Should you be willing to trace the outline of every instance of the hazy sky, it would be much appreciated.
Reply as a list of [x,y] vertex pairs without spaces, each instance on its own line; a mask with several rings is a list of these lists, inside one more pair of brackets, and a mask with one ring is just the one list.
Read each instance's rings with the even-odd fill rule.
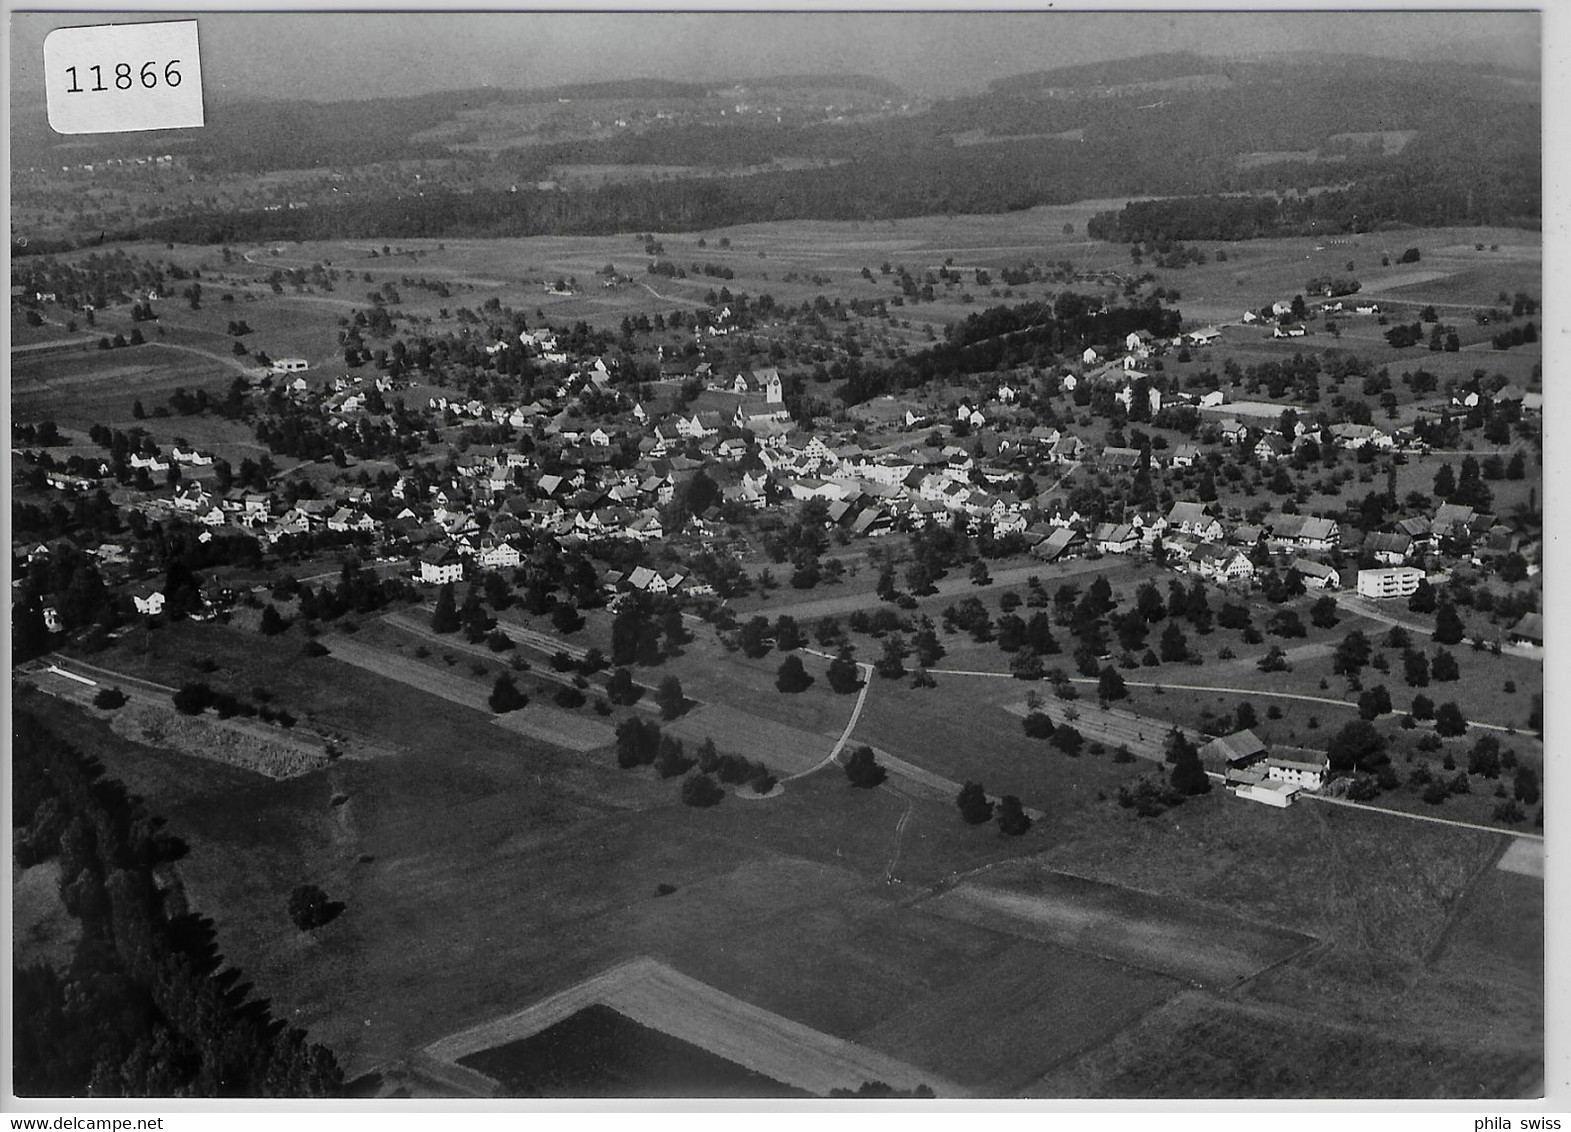
[[[1388,11],[1384,12],[943,12],[550,13],[294,12],[197,14],[208,97],[305,98],[326,101],[492,86],[512,88],[629,77],[658,77],[699,81],[784,73],[853,72],[885,77],[918,94],[955,94],[1007,74],[1164,51],[1186,50],[1225,55],[1321,50],[1410,58],[1476,57],[1523,66],[1537,65],[1541,21],[1535,12]],[[118,14],[104,11],[12,14],[12,98],[23,105],[41,102],[41,44],[53,27],[114,22]],[[188,18],[189,14],[119,13],[119,19]]]

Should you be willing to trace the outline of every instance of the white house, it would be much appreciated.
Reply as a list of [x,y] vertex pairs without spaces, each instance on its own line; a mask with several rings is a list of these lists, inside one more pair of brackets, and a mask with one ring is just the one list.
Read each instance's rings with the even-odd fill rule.
[[1273,754],[1268,755],[1264,763],[1268,780],[1297,786],[1307,790],[1318,790],[1323,784],[1328,768],[1327,755],[1318,752],[1299,751],[1296,758]]
[[165,595],[160,591],[156,591],[145,597],[134,596],[133,600],[137,613],[149,616],[155,616],[161,613],[165,604]]
[[1295,796],[1302,788],[1295,784],[1283,781],[1273,781],[1268,779],[1257,783],[1247,783],[1239,785],[1235,792],[1237,797],[1261,803],[1278,808],[1287,808],[1292,802]]
[[449,582],[457,582],[462,580],[464,569],[463,560],[452,547],[431,547],[420,555],[421,580],[426,583],[439,585]]

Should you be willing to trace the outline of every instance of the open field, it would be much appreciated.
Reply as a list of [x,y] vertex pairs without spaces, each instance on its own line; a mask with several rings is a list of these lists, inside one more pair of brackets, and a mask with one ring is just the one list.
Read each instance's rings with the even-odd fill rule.
[[722,704],[705,704],[662,726],[662,730],[684,740],[691,752],[707,738],[713,738],[719,749],[764,762],[779,774],[796,774],[822,762],[834,745],[836,735],[826,736],[789,727]]
[[[489,712],[487,685],[475,679],[403,657],[382,647],[340,637],[332,640],[331,652],[339,659],[383,678],[398,682],[474,710]],[[493,717],[493,722],[512,732],[579,752],[589,751],[608,745],[614,738],[611,727],[547,704],[532,702],[523,709]]]
[[530,1036],[594,1004],[606,1006],[642,1024],[710,1052],[765,1077],[822,1097],[835,1088],[854,1088],[876,1079],[906,1090],[927,1083],[940,1097],[965,1095],[961,1089],[932,1074],[801,1025],[723,993],[664,964],[642,959],[621,965],[524,1010],[431,1044],[427,1054],[483,1070],[481,1051]]
[[923,1063],[940,1065],[979,1096],[1014,1096],[1048,1066],[1109,1039],[1180,988],[1171,980],[1074,950],[1020,943],[940,992],[920,999],[861,1035],[863,1041],[881,1048],[905,1050]]
[[594,1098],[623,1097],[792,1098],[812,1095],[788,1086],[631,1019],[607,1006],[594,1003],[540,1032],[463,1058],[464,1064],[495,1078],[503,1094],[516,1097]]
[[1195,1099],[1249,1098],[1259,1096],[1321,1098],[1512,1098],[1525,1095],[1539,1071],[1537,1057],[1525,1043],[1502,1049],[1437,1040],[1409,1032],[1325,1023],[1305,1012],[1248,1005],[1197,993],[1172,1000],[1092,1053],[1057,1070],[1025,1089],[1024,1096]]
[[11,873],[11,931],[14,966],[23,968],[40,963],[60,968],[69,964],[81,931],[80,922],[66,911],[59,894],[61,868],[59,860],[51,859],[24,869],[13,863]]
[[1305,948],[1313,942],[1310,937],[1233,919],[1225,919],[1197,906],[1027,866],[1010,864],[995,868],[936,897],[926,905],[936,913],[1028,938],[1058,944],[1202,985],[1226,987]]

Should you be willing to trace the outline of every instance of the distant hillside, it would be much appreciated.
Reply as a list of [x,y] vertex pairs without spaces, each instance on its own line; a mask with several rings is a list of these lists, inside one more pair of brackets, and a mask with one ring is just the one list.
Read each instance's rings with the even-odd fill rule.
[[881,78],[864,75],[806,74],[783,76],[758,76],[736,80],[735,85],[758,89],[787,90],[821,89],[840,90],[856,90],[889,98],[900,98],[905,96],[904,90],[895,83]]
[[[1190,206],[1164,215],[1135,215],[1097,227],[1112,238],[1196,221],[1198,233],[1320,224],[1319,230],[1410,225],[1539,224],[1542,115],[1537,81],[1521,72],[1336,56],[1294,56],[1222,61],[1193,55],[1162,55],[1016,76],[980,94],[939,102],[917,113],[852,115],[849,121],[786,115],[721,116],[731,97],[722,88],[643,80],[519,92],[473,91],[328,106],[298,103],[216,106],[208,130],[156,135],[160,146],[179,147],[200,169],[242,171],[356,164],[446,154],[469,162],[474,192],[333,199],[302,213],[184,217],[146,228],[166,237],[372,234],[469,235],[688,229],[785,218],[868,219],[937,212],[998,212],[1101,196],[1196,198],[1224,194],[1277,195],[1335,184],[1323,216],[1301,206],[1239,216]],[[609,101],[634,127],[536,137],[474,156],[416,136],[470,108],[572,97]],[[555,165],[617,166],[632,184],[510,195],[505,187],[553,180]],[[884,85],[853,76],[757,78],[758,87],[812,92],[823,82],[883,91]],[[636,174],[641,168],[752,169],[752,176],[685,180]],[[16,131],[16,164],[28,165],[28,122]],[[580,124],[607,115],[588,105],[577,109]],[[824,167],[770,170],[776,160]],[[148,134],[120,140],[145,151]],[[781,97],[812,108],[811,94]],[[652,112],[680,101],[680,114]]]
[[1171,53],[1084,64],[1022,74],[995,80],[989,85],[990,92],[997,95],[1016,96],[1053,88],[1082,88],[1170,80],[1184,77],[1227,73],[1228,67],[1226,60],[1189,53]]

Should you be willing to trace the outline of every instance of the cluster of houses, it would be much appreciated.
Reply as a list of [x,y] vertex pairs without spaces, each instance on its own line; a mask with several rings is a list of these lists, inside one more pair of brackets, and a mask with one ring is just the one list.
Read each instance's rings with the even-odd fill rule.
[[[671,502],[702,472],[719,482],[717,501],[682,519],[683,530],[701,535],[719,530],[720,503],[761,511],[781,503],[819,501],[827,524],[857,538],[960,522],[974,533],[1018,537],[1039,560],[1162,549],[1166,563],[1218,582],[1248,584],[1256,576],[1257,546],[1289,559],[1308,587],[1336,588],[1343,580],[1323,559],[1334,551],[1368,554],[1394,572],[1359,580],[1359,591],[1382,597],[1411,593],[1413,565],[1449,534],[1466,532],[1470,546],[1512,550],[1513,531],[1464,507],[1442,506],[1431,519],[1408,519],[1392,532],[1345,531],[1335,519],[1286,514],[1229,526],[1202,503],[1178,502],[1165,513],[1137,513],[1118,523],[1089,521],[1048,491],[1022,496],[1024,476],[1085,463],[1132,471],[1149,458],[1155,466],[1192,467],[1202,456],[1190,442],[1149,452],[1108,446],[1095,453],[1080,437],[1043,425],[1019,405],[1023,391],[1004,379],[986,396],[940,407],[881,398],[852,410],[857,426],[803,429],[789,417],[782,376],[772,365],[724,377],[706,362],[684,375],[682,397],[641,400],[596,356],[573,363],[521,405],[432,396],[425,408],[446,423],[506,426],[531,436],[531,443],[467,449],[434,481],[403,476],[388,488],[336,485],[326,498],[287,501],[272,493],[240,490],[217,494],[194,475],[177,484],[168,500],[152,502],[206,528],[239,528],[267,543],[319,531],[370,534],[388,551],[418,558],[420,579],[439,584],[478,569],[517,567],[528,542],[542,537],[566,544],[616,539],[647,545],[667,537]],[[1343,423],[1322,431],[1300,421],[1292,438],[1242,423],[1237,416],[1267,417],[1282,407],[1250,402],[1229,405],[1221,391],[1197,397],[1149,388],[1150,410],[1181,398],[1216,420],[1223,442],[1250,448],[1260,461],[1281,459],[1312,438],[1352,450],[1398,446],[1405,438],[1370,425]],[[302,359],[280,359],[271,369],[295,404],[318,412],[331,430],[352,430],[371,410],[372,395],[402,387],[388,376],[342,376],[312,388]],[[1133,331],[1114,349],[1087,348],[1079,372],[1061,380],[1112,383],[1130,405],[1146,359],[1177,345],[1204,346],[1218,337],[1209,326],[1171,340]],[[680,572],[635,569],[616,581],[625,588],[691,593],[698,582]],[[176,463],[197,471],[213,458],[177,447],[167,456],[144,450],[130,461],[156,475]],[[566,361],[552,332],[521,331],[518,343],[545,361]],[[954,443],[911,434],[953,421]]]
[[1270,748],[1252,731],[1247,729],[1213,739],[1199,750],[1202,763],[1209,770],[1222,776],[1226,787],[1238,797],[1279,808],[1288,807],[1301,791],[1317,792],[1326,781],[1329,769],[1327,752],[1300,748]]

